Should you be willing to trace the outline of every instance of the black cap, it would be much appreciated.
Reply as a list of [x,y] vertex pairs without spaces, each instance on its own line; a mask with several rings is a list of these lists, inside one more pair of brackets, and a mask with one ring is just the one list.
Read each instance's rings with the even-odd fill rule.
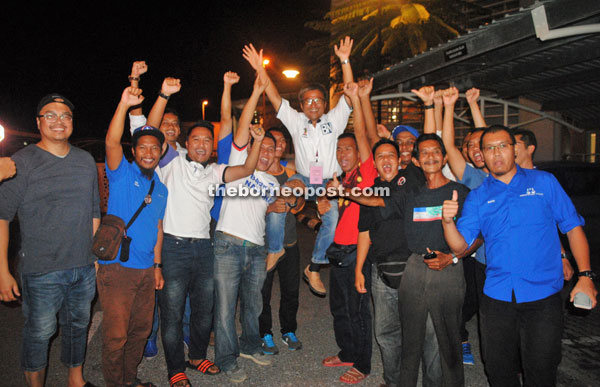
[[134,130],[132,137],[132,144],[135,149],[137,142],[139,138],[143,136],[150,135],[156,137],[159,141],[162,147],[165,141],[165,138],[162,132],[156,128],[152,126],[148,125],[143,126],[138,128]]
[[60,103],[64,104],[69,107],[71,111],[74,111],[74,106],[68,99],[57,93],[52,93],[43,97],[38,104],[37,109],[37,111],[38,115],[43,108],[43,107],[47,105],[48,104],[56,102],[56,103]]

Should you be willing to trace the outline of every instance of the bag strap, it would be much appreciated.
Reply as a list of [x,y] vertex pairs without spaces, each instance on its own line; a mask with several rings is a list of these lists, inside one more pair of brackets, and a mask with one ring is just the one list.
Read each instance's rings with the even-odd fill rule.
[[152,180],[149,190],[143,201],[135,213],[129,221],[125,227],[125,231],[126,230],[134,223],[136,219],[144,208],[148,205],[147,204],[151,203],[151,197],[155,184],[155,180]]

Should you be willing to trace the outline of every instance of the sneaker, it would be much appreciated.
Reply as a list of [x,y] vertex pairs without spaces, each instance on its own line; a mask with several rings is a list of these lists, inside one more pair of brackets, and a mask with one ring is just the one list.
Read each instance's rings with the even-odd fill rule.
[[267,355],[274,355],[278,353],[279,351],[278,347],[275,344],[273,340],[273,336],[270,334],[265,334],[262,339],[262,345],[263,353]]
[[183,336],[183,342],[185,351],[188,351],[189,353],[189,349],[191,344],[191,340],[189,336]]
[[225,371],[225,374],[232,383],[240,383],[246,380],[248,376],[244,370],[238,366],[237,366],[231,370],[227,371]]
[[254,354],[249,354],[241,353],[240,351],[240,357],[246,358],[251,360],[257,364],[263,366],[270,366],[272,363],[270,359],[269,360],[268,355],[266,355],[261,351]]
[[463,364],[468,365],[474,365],[474,357],[471,351],[471,348],[470,343],[466,342],[462,343],[463,353]]
[[156,357],[158,353],[158,348],[156,343],[156,339],[149,339],[147,341],[143,355],[145,358],[150,359]]
[[294,332],[289,332],[282,335],[282,341],[287,345],[290,350],[298,350],[302,348],[302,344],[296,337]]

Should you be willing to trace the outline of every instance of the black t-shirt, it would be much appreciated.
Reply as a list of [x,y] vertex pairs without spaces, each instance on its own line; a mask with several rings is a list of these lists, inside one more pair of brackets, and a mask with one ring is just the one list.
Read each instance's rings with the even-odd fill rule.
[[444,201],[452,198],[453,189],[458,192],[459,212],[458,219],[465,199],[470,190],[462,184],[450,181],[443,186],[435,189],[429,189],[426,184],[414,190],[404,192],[396,191],[388,198],[384,199],[386,206],[380,209],[381,214],[384,219],[389,219],[393,217],[404,217],[404,226],[409,249],[412,253],[427,254],[427,248],[449,254],[450,250],[445,240],[442,225],[442,206]]
[[[291,212],[287,212],[285,222],[284,246],[288,246],[292,244],[297,241],[296,226],[296,218]],[[277,175],[273,175],[277,180],[281,188],[289,179],[289,175],[284,167],[282,172]]]
[[423,171],[412,163],[410,163],[406,168],[397,170],[400,177],[405,177],[407,181],[416,182],[416,186],[419,187],[427,182],[426,181]]
[[[371,263],[394,262],[405,262],[410,255],[405,234],[403,217],[395,217],[386,220],[382,218],[379,208],[366,206],[361,206],[360,211],[360,215],[358,227],[360,232],[369,231],[372,244],[368,252],[367,260]],[[392,181],[388,182],[382,180],[378,177],[375,181],[374,187],[389,187],[391,196],[396,191],[403,192],[409,190],[415,190],[422,184],[421,179],[413,174],[404,174],[398,173]]]

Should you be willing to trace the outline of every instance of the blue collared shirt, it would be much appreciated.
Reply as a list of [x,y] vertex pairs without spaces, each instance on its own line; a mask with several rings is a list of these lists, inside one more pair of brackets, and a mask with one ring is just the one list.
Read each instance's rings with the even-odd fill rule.
[[562,233],[566,233],[576,227],[584,225],[584,220],[577,212],[572,202],[553,175],[539,170],[526,170],[517,166],[517,172],[508,185],[490,175],[480,186],[469,194],[464,204],[462,215],[457,224],[458,229],[470,246],[481,232],[485,241],[487,265],[484,292],[487,296],[498,300],[511,302],[513,290],[518,303],[534,301],[545,298],[561,290],[563,286],[563,274],[557,225]]
[[[132,238],[128,262],[120,262],[120,250],[115,261],[98,261],[106,264],[118,263],[125,267],[139,269],[145,269],[153,266],[154,258],[154,249],[157,240],[158,226],[158,221],[164,218],[167,196],[167,188],[159,179],[155,171],[152,178],[155,182],[151,203],[145,207],[127,231],[127,235]],[[141,204],[148,192],[152,181],[144,176],[135,162],[129,163],[124,156],[117,169],[112,171],[107,165],[106,170],[109,186],[109,197],[107,213],[118,216],[127,224]]]

